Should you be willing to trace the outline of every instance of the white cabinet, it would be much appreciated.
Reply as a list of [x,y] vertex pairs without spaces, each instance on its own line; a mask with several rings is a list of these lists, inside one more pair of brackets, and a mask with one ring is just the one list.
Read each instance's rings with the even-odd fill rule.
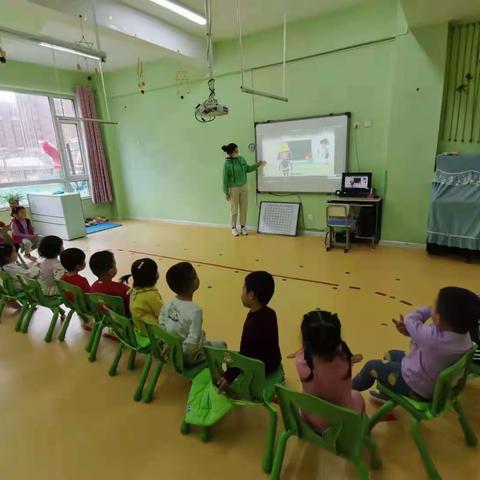
[[85,227],[85,222],[80,194],[76,193],[66,193],[61,195],[38,194],[28,194],[28,199],[31,217],[36,233],[41,236],[52,235],[58,236],[64,240],[70,240],[86,236]]

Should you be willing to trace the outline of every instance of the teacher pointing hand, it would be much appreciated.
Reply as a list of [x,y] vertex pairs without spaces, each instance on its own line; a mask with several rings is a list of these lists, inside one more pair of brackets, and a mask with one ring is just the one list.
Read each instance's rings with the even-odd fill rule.
[[[238,154],[238,146],[234,143],[222,146],[222,150],[227,154],[224,165],[223,174],[223,190],[226,196],[227,201],[231,203],[231,217],[232,235],[236,237],[241,233],[243,235],[249,235],[246,227],[248,200],[247,173],[255,171],[260,167],[264,166],[266,162],[260,161],[253,165],[248,165],[245,159]],[[240,208],[240,233],[237,228],[238,212]]]

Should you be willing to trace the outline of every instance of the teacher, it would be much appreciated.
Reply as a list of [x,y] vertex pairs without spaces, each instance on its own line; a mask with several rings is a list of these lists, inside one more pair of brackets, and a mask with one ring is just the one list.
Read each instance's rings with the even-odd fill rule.
[[[227,200],[231,205],[231,219],[232,235],[237,238],[240,234],[246,236],[248,233],[246,226],[248,203],[247,173],[255,171],[260,167],[264,166],[266,162],[260,161],[253,165],[248,165],[246,161],[243,157],[238,155],[239,150],[235,142],[221,147],[227,156],[225,160],[223,172],[223,190]],[[240,232],[237,228],[238,212],[240,208]]]

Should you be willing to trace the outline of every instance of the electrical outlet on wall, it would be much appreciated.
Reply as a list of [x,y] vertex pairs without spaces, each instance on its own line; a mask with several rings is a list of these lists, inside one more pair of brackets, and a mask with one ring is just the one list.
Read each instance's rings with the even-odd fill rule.
[[308,214],[307,217],[308,220],[313,220],[313,215],[312,214]]
[[370,128],[372,127],[372,123],[371,120],[365,120],[363,125],[365,129],[366,128]]

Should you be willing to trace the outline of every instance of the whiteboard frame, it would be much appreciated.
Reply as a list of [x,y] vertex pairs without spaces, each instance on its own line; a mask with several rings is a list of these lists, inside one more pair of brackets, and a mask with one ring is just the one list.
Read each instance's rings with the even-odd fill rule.
[[[349,173],[349,160],[350,128],[352,113],[348,111],[349,112],[340,112],[327,114],[302,117],[289,118],[285,119],[269,120],[261,122],[254,122],[255,140],[255,154],[256,162],[263,159],[258,159],[258,148],[257,125],[264,125],[285,122],[307,120],[330,117],[345,116],[347,117],[346,148],[346,157],[345,172]],[[257,194],[285,194],[283,195],[292,194],[310,195],[327,194],[332,194],[333,192],[319,192],[321,191],[313,192],[283,191],[279,192],[275,191],[260,191],[258,187],[258,172],[256,176],[256,190]]]

